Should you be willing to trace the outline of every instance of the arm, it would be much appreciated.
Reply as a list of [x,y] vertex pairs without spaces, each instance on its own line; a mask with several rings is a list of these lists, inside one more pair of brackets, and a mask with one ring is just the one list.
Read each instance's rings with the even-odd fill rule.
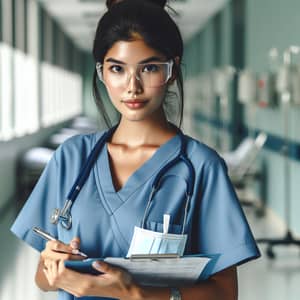
[[[236,267],[231,267],[216,274],[205,281],[203,281],[195,285],[187,287],[183,287],[179,289],[180,291],[182,300],[220,300],[218,299],[227,300],[238,300],[238,291],[237,276]],[[141,295],[140,299],[151,300],[159,299],[163,299],[170,300],[170,290],[163,288],[159,289],[155,288],[150,288],[141,290]]]

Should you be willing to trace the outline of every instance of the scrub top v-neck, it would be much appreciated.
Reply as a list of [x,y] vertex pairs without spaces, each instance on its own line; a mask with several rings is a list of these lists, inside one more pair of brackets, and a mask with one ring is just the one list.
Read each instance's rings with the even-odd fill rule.
[[165,165],[167,161],[176,156],[180,148],[180,136],[177,134],[157,149],[153,155],[131,174],[120,190],[116,191],[113,183],[113,179],[110,166],[108,149],[106,143],[101,151],[98,159],[95,164],[94,173],[98,190],[106,197],[100,197],[104,202],[105,207],[112,213],[125,202],[127,201],[130,196],[134,193]]

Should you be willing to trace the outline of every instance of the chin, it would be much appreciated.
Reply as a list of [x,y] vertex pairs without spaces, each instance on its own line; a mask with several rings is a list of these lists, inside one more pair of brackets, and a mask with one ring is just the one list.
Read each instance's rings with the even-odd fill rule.
[[145,117],[139,116],[129,116],[131,117],[127,116],[124,116],[126,120],[127,119],[129,121],[134,122],[138,122],[143,121],[148,118]]

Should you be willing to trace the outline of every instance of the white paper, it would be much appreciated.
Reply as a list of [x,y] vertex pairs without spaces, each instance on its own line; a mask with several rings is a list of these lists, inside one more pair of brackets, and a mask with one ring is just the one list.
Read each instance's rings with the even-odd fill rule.
[[194,283],[200,276],[205,267],[211,259],[207,257],[198,257],[194,256],[192,257],[170,258],[149,259],[145,258],[131,259],[111,257],[105,258],[104,261],[111,264],[125,269],[133,276],[134,280],[143,285],[160,286],[168,286],[181,285],[189,283]]
[[164,234],[168,234],[170,221],[170,215],[168,214],[164,214],[163,221],[163,232]]
[[131,257],[131,255],[140,254],[154,254],[171,253],[175,253],[181,256],[183,255],[187,239],[187,234],[171,234],[167,233],[167,234],[137,227],[135,227],[134,232],[130,246],[126,257]]

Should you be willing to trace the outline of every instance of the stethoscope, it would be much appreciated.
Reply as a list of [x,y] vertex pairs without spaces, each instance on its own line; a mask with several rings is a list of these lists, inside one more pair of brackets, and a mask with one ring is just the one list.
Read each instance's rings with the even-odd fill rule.
[[[72,187],[62,208],[55,208],[51,215],[50,220],[51,224],[57,224],[60,222],[63,228],[69,230],[72,225],[72,220],[71,209],[78,195],[89,175],[91,170],[95,163],[101,150],[114,131],[116,127],[113,127],[105,133],[102,136],[98,141],[92,150]],[[188,176],[186,192],[186,199],[182,230],[182,234],[184,234],[187,220],[188,209],[194,188],[195,176],[195,171],[193,166],[186,154],[186,139],[183,133],[179,129],[179,135],[181,142],[180,152],[170,161],[164,166],[161,169],[156,176],[153,182],[150,194],[142,220],[141,227],[144,228],[146,219],[153,201],[154,196],[158,190],[163,176],[170,168],[180,161],[184,162],[188,168],[189,176]]]

